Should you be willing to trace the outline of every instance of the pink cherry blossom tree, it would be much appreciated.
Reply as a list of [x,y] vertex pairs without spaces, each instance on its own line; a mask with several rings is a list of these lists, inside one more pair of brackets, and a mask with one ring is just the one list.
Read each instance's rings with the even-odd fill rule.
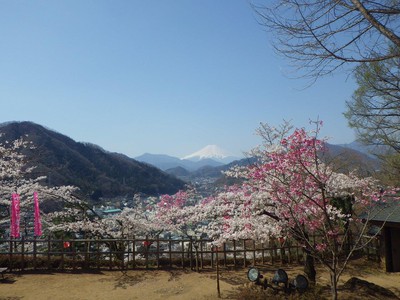
[[[273,237],[291,236],[303,245],[306,256],[305,271],[311,281],[315,281],[314,259],[318,261],[330,271],[332,299],[337,299],[337,287],[338,281],[354,251],[364,248],[372,239],[366,240],[362,238],[368,232],[368,222],[379,203],[387,194],[392,194],[394,190],[387,190],[379,194],[379,184],[374,178],[358,178],[355,173],[342,174],[334,171],[333,167],[324,161],[323,157],[327,150],[325,140],[318,138],[321,123],[317,121],[315,131],[308,132],[304,129],[294,129],[286,122],[278,129],[263,123],[258,131],[263,140],[263,144],[251,153],[259,159],[256,163],[247,167],[233,168],[226,174],[243,180],[242,186],[220,194],[214,199],[214,203],[220,203],[220,217],[208,226],[218,228],[220,239],[249,237],[264,240]],[[363,212],[364,223],[354,214]]]

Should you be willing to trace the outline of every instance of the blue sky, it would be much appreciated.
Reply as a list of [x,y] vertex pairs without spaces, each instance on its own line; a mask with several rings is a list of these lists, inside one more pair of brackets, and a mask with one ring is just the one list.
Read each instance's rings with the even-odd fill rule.
[[32,121],[50,128],[79,141],[94,143],[110,151],[123,153],[133,158],[144,153],[165,154],[181,157],[196,151],[209,144],[216,144],[237,156],[260,143],[260,139],[253,133],[261,121],[279,125],[284,118],[299,127],[307,126],[310,119],[324,120],[323,134],[330,137],[332,143],[347,143],[354,140],[354,135],[342,114],[345,110],[345,101],[349,100],[355,88],[352,78],[340,73],[327,77],[304,89],[307,84],[306,80],[290,79],[288,61],[274,53],[270,43],[271,37],[257,21],[253,10],[247,0],[164,0],[120,1],[88,0],[10,1],[0,0],[0,121]]

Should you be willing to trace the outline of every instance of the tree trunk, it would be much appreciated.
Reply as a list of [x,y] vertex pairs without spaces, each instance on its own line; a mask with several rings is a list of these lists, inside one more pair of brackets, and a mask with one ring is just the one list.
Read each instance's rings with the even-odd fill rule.
[[331,290],[331,296],[332,300],[336,300],[338,299],[337,286],[337,277],[335,272],[333,271],[330,272]]
[[305,248],[304,251],[306,255],[304,269],[304,271],[308,278],[312,283],[315,283],[316,281],[316,274],[314,258],[313,258],[309,249]]

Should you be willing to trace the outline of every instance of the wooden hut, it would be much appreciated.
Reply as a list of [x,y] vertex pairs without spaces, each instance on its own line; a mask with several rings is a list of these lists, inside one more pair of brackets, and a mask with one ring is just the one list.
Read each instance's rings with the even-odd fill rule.
[[369,220],[370,223],[377,226],[381,229],[381,244],[383,245],[382,252],[385,257],[386,271],[389,272],[400,272],[400,200],[393,200],[388,203],[385,203],[379,207]]

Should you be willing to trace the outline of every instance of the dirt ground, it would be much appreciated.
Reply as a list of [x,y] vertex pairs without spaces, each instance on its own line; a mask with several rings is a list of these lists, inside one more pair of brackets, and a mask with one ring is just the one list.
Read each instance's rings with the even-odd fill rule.
[[[6,273],[4,279],[0,279],[0,300],[61,299],[75,300],[106,299],[118,300],[123,299],[168,299],[203,300],[218,299],[216,276],[215,271],[204,271],[197,273],[193,271],[175,269],[170,271],[156,270],[130,270],[125,272],[117,271],[84,272],[74,273],[67,272],[59,273],[44,272],[40,273]],[[384,293],[380,290],[369,286],[341,287],[339,293],[339,299],[395,299],[400,296],[400,273],[387,273],[383,271],[375,264],[361,260],[352,263],[340,282],[342,284],[352,277],[357,277],[380,286],[395,294],[390,295]],[[220,277],[221,299],[248,299],[242,295],[247,294],[246,288],[255,289],[248,282],[246,276],[247,269],[239,270],[226,270],[222,269]],[[321,299],[323,294],[329,298],[329,290],[327,286],[329,277],[325,271],[318,269],[318,283],[319,289],[314,299]],[[258,268],[267,278],[273,276],[275,270],[282,266],[267,266]],[[287,271],[290,279],[301,272],[302,266],[284,266],[283,268]]]

